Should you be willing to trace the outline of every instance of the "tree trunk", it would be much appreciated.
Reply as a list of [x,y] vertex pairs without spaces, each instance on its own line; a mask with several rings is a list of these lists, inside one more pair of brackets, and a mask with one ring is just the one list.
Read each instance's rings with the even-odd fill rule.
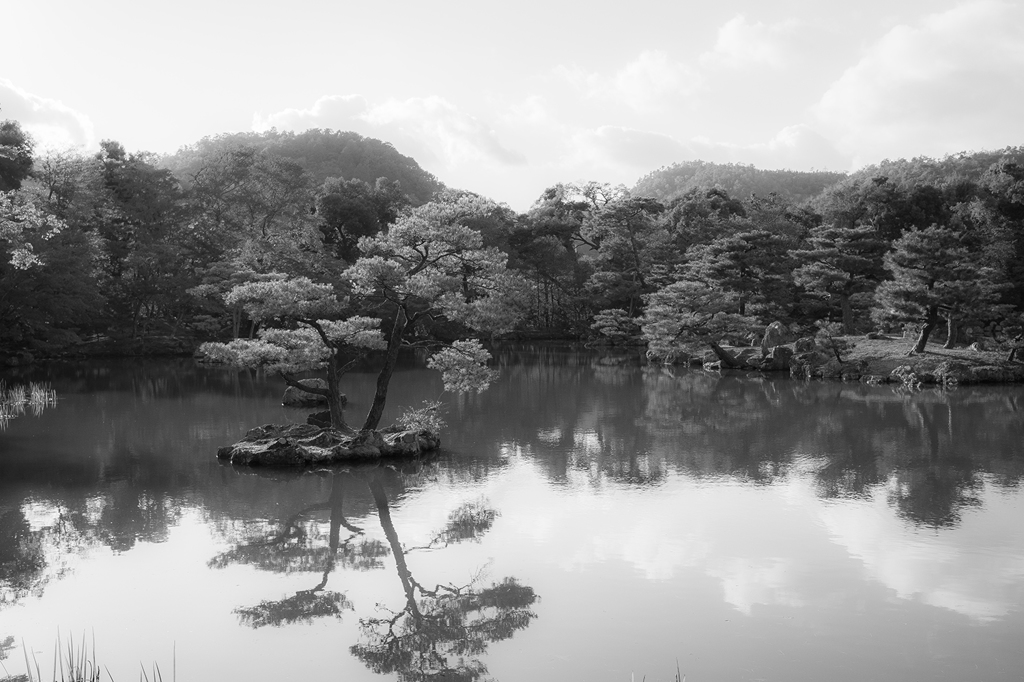
[[337,350],[331,357],[328,364],[328,376],[327,380],[328,386],[328,402],[331,418],[331,426],[339,431],[350,432],[354,430],[345,422],[343,406],[341,399],[340,386],[340,377],[338,371]]
[[927,320],[921,330],[917,340],[913,349],[914,353],[925,353],[928,339],[931,333],[937,325],[939,321],[937,313],[937,307],[929,308]]
[[709,341],[708,344],[720,361],[729,368],[737,368],[741,366],[741,362],[740,364],[733,355],[724,349],[717,343]]
[[947,338],[943,348],[948,349],[953,348],[957,337],[957,328],[954,317],[951,314],[947,319]]
[[374,398],[362,429],[376,429],[382,416],[387,396],[388,388],[398,357],[404,332],[408,323],[408,319],[402,306],[398,306],[393,328],[388,343],[384,364],[378,376]]
[[848,295],[840,294],[840,302],[842,314],[842,320],[844,333],[849,335],[854,333],[853,326],[853,313],[851,303]]

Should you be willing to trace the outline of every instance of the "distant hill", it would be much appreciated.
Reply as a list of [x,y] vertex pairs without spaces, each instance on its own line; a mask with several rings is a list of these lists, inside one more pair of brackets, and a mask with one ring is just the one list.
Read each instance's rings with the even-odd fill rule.
[[701,161],[686,161],[656,170],[641,178],[634,187],[634,194],[652,197],[666,203],[693,189],[706,189],[719,187],[727,191],[732,198],[746,199],[753,193],[763,197],[774,192],[792,204],[800,204],[816,196],[825,188],[847,177],[845,173],[821,171],[804,172],[787,170],[765,170],[742,164],[719,164]]
[[414,159],[400,153],[389,143],[350,132],[316,129],[311,129],[300,133],[273,130],[262,133],[249,132],[226,134],[205,138],[161,159],[161,163],[187,184],[193,174],[204,165],[204,160],[224,151],[242,146],[253,146],[298,163],[310,173],[317,184],[329,177],[364,180],[372,185],[378,177],[386,177],[399,182],[403,191],[417,204],[425,203],[444,186],[435,176],[420,167]]
[[860,180],[886,176],[889,181],[901,186],[933,185],[938,186],[957,180],[976,182],[998,161],[1006,159],[1024,166],[1024,147],[1017,146],[991,151],[965,152],[936,159],[928,157],[915,157],[911,159],[886,160],[860,169],[850,175],[850,180]]

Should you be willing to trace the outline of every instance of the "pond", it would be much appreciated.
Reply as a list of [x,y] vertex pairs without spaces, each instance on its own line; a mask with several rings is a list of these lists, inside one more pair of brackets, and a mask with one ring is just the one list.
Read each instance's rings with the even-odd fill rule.
[[[479,396],[442,396],[447,410],[442,452],[426,460],[297,475],[231,468],[215,461],[214,452],[257,424],[303,420],[306,412],[279,406],[284,384],[274,379],[180,360],[94,362],[36,368],[6,381],[49,380],[59,395],[56,406],[16,416],[0,432],[0,675],[24,675],[26,653],[49,679],[55,642],[86,644],[114,680],[137,679],[141,667],[168,680],[406,680],[439,679],[658,681],[685,675],[688,682],[747,680],[1019,680],[1024,666],[1024,388],[990,387],[908,393],[891,386],[802,382],[665,369],[569,348],[539,345],[500,352],[501,379]],[[395,375],[388,418],[443,394],[438,375],[412,364]],[[365,412],[375,376],[357,372],[345,378],[352,419]]]

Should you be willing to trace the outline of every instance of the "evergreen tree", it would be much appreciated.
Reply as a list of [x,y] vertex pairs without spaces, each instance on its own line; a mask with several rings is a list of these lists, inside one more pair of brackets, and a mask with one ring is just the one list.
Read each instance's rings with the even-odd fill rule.
[[788,249],[790,242],[787,238],[764,231],[751,231],[717,239],[709,244],[694,246],[687,253],[686,277],[727,293],[735,306],[735,312],[742,317],[748,314],[748,306],[759,305],[770,315],[786,314],[793,298],[792,267]]
[[884,275],[882,260],[886,246],[872,226],[841,227],[826,225],[814,229],[809,238],[810,248],[795,251],[791,254],[801,265],[794,270],[794,281],[813,295],[825,298],[838,304],[841,312],[844,333],[851,334],[854,330],[854,315],[851,300],[854,296],[872,291]]
[[682,353],[689,352],[698,346],[708,346],[724,365],[731,367],[740,365],[735,357],[720,346],[724,336],[749,334],[758,326],[755,318],[735,313],[736,305],[733,295],[704,283],[691,281],[678,281],[646,296],[647,308],[641,319],[641,329],[651,357],[669,361]]
[[18,121],[6,120],[0,123],[0,192],[4,192],[19,189],[32,170],[34,146],[31,139],[22,129]]
[[876,318],[882,321],[903,321],[922,325],[913,352],[924,353],[931,333],[943,319],[952,327],[957,317],[969,314],[976,317],[997,314],[999,287],[993,270],[982,262],[977,251],[965,244],[965,235],[947,227],[934,225],[922,230],[912,230],[896,240],[884,258],[884,264],[893,279],[881,283],[876,292]]

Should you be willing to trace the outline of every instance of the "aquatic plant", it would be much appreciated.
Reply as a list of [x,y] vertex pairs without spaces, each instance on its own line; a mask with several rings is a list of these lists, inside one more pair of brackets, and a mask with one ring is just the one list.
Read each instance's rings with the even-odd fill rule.
[[[54,647],[54,656],[51,675],[49,679],[53,682],[101,682],[104,670],[108,681],[113,682],[113,677],[105,666],[101,669],[96,654],[95,635],[92,639],[91,651],[84,632],[80,642],[77,646],[73,636],[64,645],[59,630]],[[41,682],[45,680],[35,652],[30,653],[23,640],[22,646],[26,667],[26,674],[12,677],[4,666],[2,682]],[[154,662],[149,672],[140,664],[139,682],[163,682],[162,672],[158,664]],[[172,669],[172,682],[176,682],[176,648],[175,646]],[[0,644],[5,650],[10,650],[13,638],[9,637]]]
[[55,406],[57,399],[56,392],[49,383],[31,382],[28,386],[17,384],[8,386],[4,381],[0,379],[0,428],[5,428],[10,420],[24,414],[26,407],[30,407],[36,417],[47,407]]

